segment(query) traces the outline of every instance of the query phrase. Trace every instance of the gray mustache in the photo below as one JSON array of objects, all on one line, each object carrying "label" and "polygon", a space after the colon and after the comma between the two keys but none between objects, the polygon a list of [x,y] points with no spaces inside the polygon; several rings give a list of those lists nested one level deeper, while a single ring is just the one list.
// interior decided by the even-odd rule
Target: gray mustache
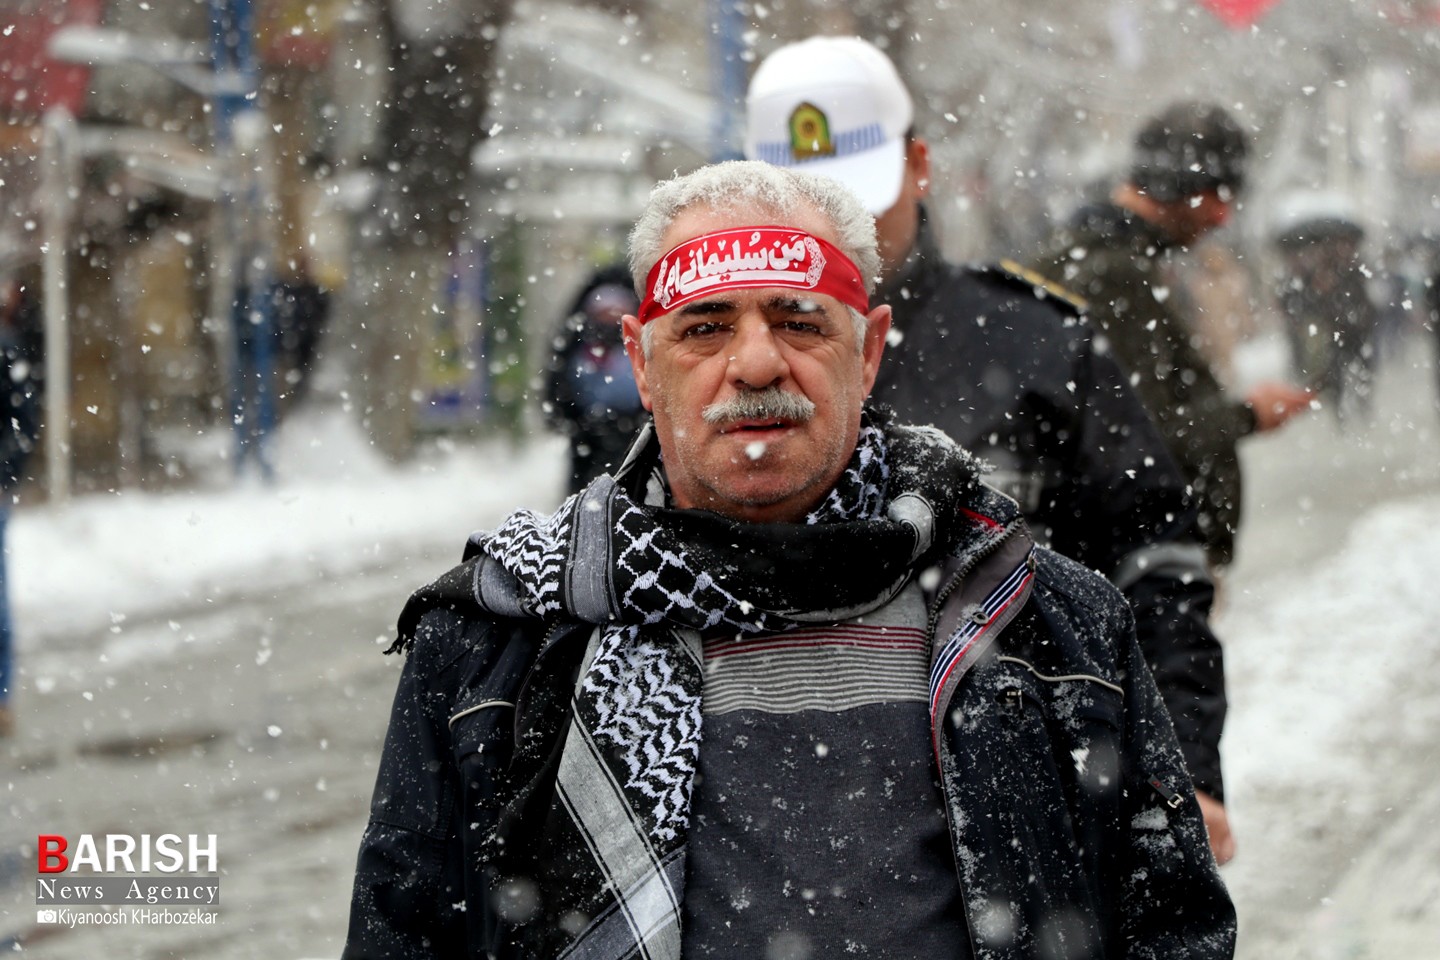
[{"label": "gray mustache", "polygon": [[816,404],[804,397],[773,386],[762,390],[741,393],[727,400],[706,406],[702,411],[702,419],[711,425],[744,420],[778,419],[794,422],[806,422],[816,414]]}]

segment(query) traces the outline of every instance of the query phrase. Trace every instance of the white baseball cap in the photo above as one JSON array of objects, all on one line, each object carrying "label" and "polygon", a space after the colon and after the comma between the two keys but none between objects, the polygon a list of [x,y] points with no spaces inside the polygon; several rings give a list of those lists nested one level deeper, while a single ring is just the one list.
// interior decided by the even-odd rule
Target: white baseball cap
[{"label": "white baseball cap", "polygon": [[837,179],[855,192],[870,213],[879,215],[894,205],[900,193],[905,165],[905,136],[913,124],[913,102],[890,59],[876,47],[861,38],[820,36],[781,47],[768,56],[754,73],[747,96],[747,126],[744,150],[746,157]]}]

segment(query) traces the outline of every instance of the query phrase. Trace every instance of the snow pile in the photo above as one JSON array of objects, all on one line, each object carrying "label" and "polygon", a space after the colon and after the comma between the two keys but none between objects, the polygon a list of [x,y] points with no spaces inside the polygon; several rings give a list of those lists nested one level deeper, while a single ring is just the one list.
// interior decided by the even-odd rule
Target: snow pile
[{"label": "snow pile", "polygon": [[1440,595],[1433,578],[1440,566],[1440,496],[1382,505],[1357,519],[1342,550],[1325,562],[1307,569],[1282,572],[1234,594],[1216,627],[1226,644],[1231,710],[1225,741],[1227,778],[1236,784],[1297,780],[1333,783],[1337,777],[1335,747],[1368,718],[1356,715],[1355,706],[1386,703],[1397,678],[1415,665],[1415,652],[1433,644],[1435,624],[1440,621]]},{"label": "snow pile", "polygon": [[269,487],[249,479],[219,489],[164,493],[124,492],[78,498],[59,510],[42,505],[13,513],[8,541],[10,589],[21,649],[61,632],[94,629],[115,620],[204,604],[209,598],[264,590],[387,563],[427,550],[451,551],[457,561],[467,533],[492,523],[519,504],[551,508],[561,495],[564,442],[546,437],[520,450],[496,440],[472,448],[441,450],[404,467],[391,466],[373,452],[347,416],[337,410],[288,426],[277,439],[278,480]]}]

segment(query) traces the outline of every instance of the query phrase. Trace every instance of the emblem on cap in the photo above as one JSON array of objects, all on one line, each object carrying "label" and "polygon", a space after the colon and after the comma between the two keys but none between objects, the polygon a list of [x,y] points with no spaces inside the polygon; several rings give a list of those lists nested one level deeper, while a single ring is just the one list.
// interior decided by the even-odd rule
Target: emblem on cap
[{"label": "emblem on cap", "polygon": [[789,123],[792,156],[797,160],[811,159],[817,157],[834,155],[835,147],[831,139],[828,119],[825,113],[813,104],[806,102],[801,104],[792,112]]}]

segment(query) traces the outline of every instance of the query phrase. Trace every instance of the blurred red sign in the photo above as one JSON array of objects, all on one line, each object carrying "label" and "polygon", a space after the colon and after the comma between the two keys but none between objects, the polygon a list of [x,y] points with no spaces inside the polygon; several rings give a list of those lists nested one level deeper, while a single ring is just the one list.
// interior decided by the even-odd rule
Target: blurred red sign
[{"label": "blurred red sign", "polygon": [[1199,0],[1203,5],[1228,26],[1234,29],[1241,29],[1251,26],[1268,10],[1276,4],[1279,0]]},{"label": "blurred red sign", "polygon": [[296,67],[314,70],[323,68],[328,62],[338,23],[349,5],[349,0],[269,0],[257,22],[257,37],[262,58],[267,65],[279,67]]},{"label": "blurred red sign", "polygon": [[83,107],[90,71],[85,66],[62,63],[51,59],[45,51],[50,38],[61,26],[75,25],[96,26],[100,21],[104,0],[0,0],[0,110],[10,115],[40,116],[50,106],[62,105],[78,115]]}]

